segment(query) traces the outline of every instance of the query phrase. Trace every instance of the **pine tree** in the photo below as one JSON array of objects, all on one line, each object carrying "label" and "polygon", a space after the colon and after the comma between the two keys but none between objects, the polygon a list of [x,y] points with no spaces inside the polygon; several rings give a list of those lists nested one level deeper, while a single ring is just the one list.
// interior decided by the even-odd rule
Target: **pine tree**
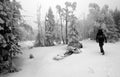
[{"label": "pine tree", "polygon": [[109,9],[108,5],[104,5],[101,10],[100,7],[95,3],[93,3],[89,5],[90,9],[90,15],[89,13],[88,18],[89,20],[93,20],[94,21],[94,25],[92,29],[93,29],[91,32],[90,37],[94,39],[96,38],[96,34],[98,29],[101,28],[103,29],[105,33],[108,40],[108,41],[112,42],[113,41],[117,41],[118,40],[118,36],[119,36],[117,32],[118,30],[116,27],[116,26],[111,13]]},{"label": "pine tree", "polygon": [[[112,13],[113,18],[117,29],[118,29],[118,33],[120,33],[120,10],[119,10],[116,8]],[[120,36],[119,35],[119,37],[120,37]]]},{"label": "pine tree", "polygon": [[36,39],[35,45],[33,45],[37,47],[40,46],[44,46],[44,39],[42,31],[41,21],[40,16],[41,18],[41,6],[40,6],[37,11],[37,21],[38,29],[38,33]]},{"label": "pine tree", "polygon": [[20,21],[21,16],[20,12],[21,6],[18,2],[15,1],[17,0],[13,0],[12,2],[9,0],[1,0],[0,3],[0,21],[1,19],[0,24],[0,73],[1,73],[5,71],[10,72],[15,70],[15,68],[13,66],[12,57],[16,55],[18,53],[20,53],[20,46],[18,45],[19,37],[20,39],[18,28],[19,30],[18,26],[19,26],[18,22]]},{"label": "pine tree", "polygon": [[70,27],[69,34],[68,33],[69,39],[68,47],[69,46],[71,46],[77,48],[82,48],[82,45],[79,41],[79,35],[77,29],[76,30],[75,20],[72,20]]},{"label": "pine tree", "polygon": [[69,33],[68,37],[69,35],[69,42],[72,41],[78,41],[79,38],[78,33],[75,27],[75,22],[74,19],[71,23]]},{"label": "pine tree", "polygon": [[53,12],[51,8],[49,8],[49,10],[45,20],[46,24],[45,22],[45,45],[48,46],[53,46],[54,45],[54,41],[55,37],[54,34],[55,22]]},{"label": "pine tree", "polygon": [[103,22],[104,20],[103,24],[104,22],[104,25],[102,25],[106,32],[106,35],[109,42],[111,42],[118,41],[118,37],[119,35],[117,31],[119,30],[117,29],[113,18],[111,13],[110,13],[108,5],[104,5],[101,11],[101,12],[104,16]]}]

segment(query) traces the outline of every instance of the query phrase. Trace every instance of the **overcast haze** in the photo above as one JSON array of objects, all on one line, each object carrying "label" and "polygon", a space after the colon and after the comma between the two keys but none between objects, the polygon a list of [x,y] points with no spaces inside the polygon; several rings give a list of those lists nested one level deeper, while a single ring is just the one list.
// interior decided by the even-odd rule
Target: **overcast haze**
[{"label": "overcast haze", "polygon": [[120,0],[18,0],[16,1],[20,2],[24,10],[22,11],[22,15],[26,15],[25,20],[27,20],[27,23],[31,24],[35,29],[37,27],[35,26],[34,21],[36,21],[36,11],[38,6],[39,8],[40,4],[42,8],[41,9],[41,14],[42,18],[41,19],[43,20],[45,15],[48,10],[49,7],[51,7],[53,11],[55,16],[57,15],[56,10],[56,5],[62,5],[60,6],[64,7],[64,3],[67,1],[72,2],[77,2],[77,6],[76,11],[75,13],[78,18],[83,18],[84,15],[88,14],[89,6],[88,8],[90,2],[91,3],[96,3],[101,7],[106,4],[109,5],[110,10],[111,9],[115,9],[117,7],[119,10],[120,8]]}]

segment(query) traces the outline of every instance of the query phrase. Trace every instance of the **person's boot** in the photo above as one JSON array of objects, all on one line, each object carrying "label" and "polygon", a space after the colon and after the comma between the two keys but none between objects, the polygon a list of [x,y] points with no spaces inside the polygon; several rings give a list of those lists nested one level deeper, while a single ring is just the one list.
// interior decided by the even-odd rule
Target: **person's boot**
[{"label": "person's boot", "polygon": [[103,55],[106,53],[102,52],[102,56]]},{"label": "person's boot", "polygon": [[104,50],[101,51],[102,55],[106,54],[104,52]]}]

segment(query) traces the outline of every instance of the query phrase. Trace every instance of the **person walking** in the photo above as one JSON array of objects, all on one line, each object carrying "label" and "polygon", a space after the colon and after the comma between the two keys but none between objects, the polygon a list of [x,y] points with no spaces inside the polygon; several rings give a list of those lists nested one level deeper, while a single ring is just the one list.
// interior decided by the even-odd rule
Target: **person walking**
[{"label": "person walking", "polygon": [[105,41],[107,44],[107,40],[105,34],[104,34],[102,29],[98,29],[98,31],[96,37],[96,42],[100,43],[99,44],[100,50],[103,56],[105,53],[103,47]]}]

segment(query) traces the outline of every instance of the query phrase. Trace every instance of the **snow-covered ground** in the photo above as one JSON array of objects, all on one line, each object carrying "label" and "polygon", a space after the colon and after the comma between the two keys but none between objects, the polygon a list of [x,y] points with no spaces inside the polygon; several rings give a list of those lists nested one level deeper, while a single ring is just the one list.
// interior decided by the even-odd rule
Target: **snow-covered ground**
[{"label": "snow-covered ground", "polygon": [[[83,41],[82,41],[84,48],[80,49],[82,50],[82,53],[78,54],[74,54],[65,58],[65,59],[58,61],[53,60],[53,56],[54,58],[57,54],[61,54],[65,52],[66,46],[64,45],[49,47],[39,47],[31,49],[26,49],[23,51],[23,55],[20,55],[20,58],[16,59],[17,64],[22,70],[18,72],[9,74],[6,76],[4,77],[120,77],[120,42],[112,44],[110,43],[108,43],[104,45],[105,53],[106,53],[105,55],[101,55],[99,51],[99,48],[97,43],[93,41],[89,40],[85,40]],[[33,59],[29,59],[29,55],[32,54],[34,55],[34,57]]]},{"label": "snow-covered ground", "polygon": [[19,46],[20,45],[24,48],[30,47],[33,46],[35,41],[21,41],[23,42],[19,42]]}]

